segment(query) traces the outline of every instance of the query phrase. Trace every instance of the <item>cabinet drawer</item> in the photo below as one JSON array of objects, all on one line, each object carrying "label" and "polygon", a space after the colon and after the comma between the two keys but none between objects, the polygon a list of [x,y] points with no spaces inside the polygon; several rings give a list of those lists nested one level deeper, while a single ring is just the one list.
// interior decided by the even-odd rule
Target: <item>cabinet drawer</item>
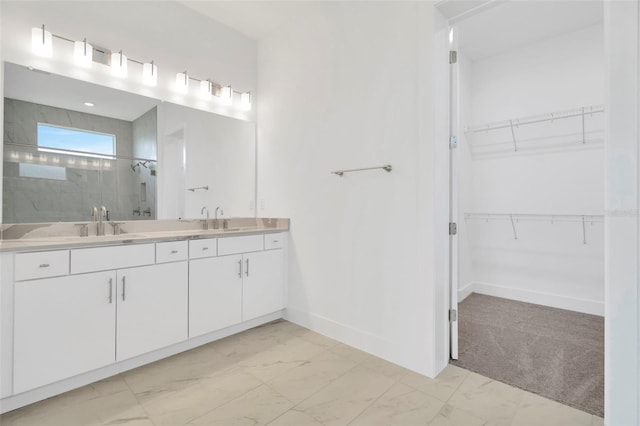
[{"label": "cabinet drawer", "polygon": [[136,266],[149,265],[155,263],[155,244],[151,243],[149,244],[139,244],[109,247],[101,247],[71,250],[71,273],[74,274],[106,270],[116,269]]},{"label": "cabinet drawer", "polygon": [[217,255],[217,239],[213,238],[208,239],[194,240],[189,241],[189,259],[195,259],[208,257],[212,257]]},{"label": "cabinet drawer", "polygon": [[188,241],[172,241],[170,242],[156,243],[156,263],[165,263],[184,260],[188,259]]},{"label": "cabinet drawer", "polygon": [[283,233],[270,233],[264,235],[264,246],[265,250],[283,248],[286,235]]},{"label": "cabinet drawer", "polygon": [[28,253],[20,253],[15,255],[15,279],[16,281],[42,278],[60,276],[69,274],[69,250],[59,250],[57,251],[51,251]]},{"label": "cabinet drawer", "polygon": [[264,248],[264,238],[262,234],[258,235],[250,235],[233,237],[221,238],[218,239],[218,255],[222,256],[225,255],[243,253],[247,252],[262,251]]}]

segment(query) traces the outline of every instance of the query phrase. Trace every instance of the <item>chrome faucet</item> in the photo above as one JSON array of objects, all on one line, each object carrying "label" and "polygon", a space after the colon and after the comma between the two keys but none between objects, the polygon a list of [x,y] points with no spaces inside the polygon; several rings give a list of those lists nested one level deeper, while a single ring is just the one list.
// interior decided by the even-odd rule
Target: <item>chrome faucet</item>
[{"label": "chrome faucet", "polygon": [[105,227],[104,220],[107,214],[107,211],[105,206],[101,206],[100,209],[99,213],[99,217],[97,229],[97,235],[100,236],[104,236],[105,234]]},{"label": "chrome faucet", "polygon": [[223,209],[219,206],[217,207],[216,207],[214,215],[214,229],[219,229],[218,215],[218,211],[220,211],[220,215],[224,215],[224,213]]},{"label": "chrome faucet", "polygon": [[[93,206],[92,210],[91,211],[92,220],[95,224],[96,222],[96,233],[98,230],[97,226],[98,216],[98,210],[96,206]],[[88,231],[87,232],[88,234]]]},{"label": "chrome faucet", "polygon": [[206,211],[206,219],[203,224],[203,229],[208,230],[209,228],[209,211],[207,207],[205,206],[203,206],[201,210],[201,215],[205,213]]}]

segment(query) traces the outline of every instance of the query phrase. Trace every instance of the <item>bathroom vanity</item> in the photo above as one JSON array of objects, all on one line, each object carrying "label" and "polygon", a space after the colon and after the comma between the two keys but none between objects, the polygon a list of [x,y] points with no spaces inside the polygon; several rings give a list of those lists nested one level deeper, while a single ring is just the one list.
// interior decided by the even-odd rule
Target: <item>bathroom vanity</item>
[{"label": "bathroom vanity", "polygon": [[21,237],[0,242],[0,273],[1,333],[0,386],[1,408],[4,412],[189,349],[282,317],[286,301],[286,256],[289,222],[282,219],[252,219],[227,222],[217,229],[203,229],[201,221],[142,221],[135,224],[123,223],[120,228],[130,231],[117,235],[80,237],[59,235],[42,237],[44,231],[32,231]]}]

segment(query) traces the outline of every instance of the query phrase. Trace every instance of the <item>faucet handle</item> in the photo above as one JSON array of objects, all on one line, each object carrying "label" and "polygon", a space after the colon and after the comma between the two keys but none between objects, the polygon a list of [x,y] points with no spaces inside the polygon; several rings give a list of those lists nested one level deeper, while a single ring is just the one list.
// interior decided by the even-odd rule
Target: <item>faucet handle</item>
[{"label": "faucet handle", "polygon": [[80,236],[83,237],[87,237],[88,235],[88,223],[77,223],[73,225],[80,228]]},{"label": "faucet handle", "polygon": [[122,231],[121,226],[122,225],[126,223],[127,222],[108,222],[113,228],[113,235],[120,235]]}]

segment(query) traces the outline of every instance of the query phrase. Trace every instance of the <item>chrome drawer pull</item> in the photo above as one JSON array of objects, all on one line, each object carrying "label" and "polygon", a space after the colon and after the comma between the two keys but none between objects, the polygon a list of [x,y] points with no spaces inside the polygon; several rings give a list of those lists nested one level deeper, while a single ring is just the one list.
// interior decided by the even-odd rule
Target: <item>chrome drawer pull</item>
[{"label": "chrome drawer pull", "polygon": [[172,249],[171,254],[177,254],[178,252],[178,250],[173,250]]},{"label": "chrome drawer pull", "polygon": [[277,243],[280,241],[276,240],[273,240],[273,243]]},{"label": "chrome drawer pull", "polygon": [[44,264],[40,264],[39,267],[42,268],[46,268],[50,266],[50,264],[46,263],[42,263]]},{"label": "chrome drawer pull", "polygon": [[242,278],[242,260],[241,258],[238,262],[239,266],[239,268],[238,277]]},{"label": "chrome drawer pull", "polygon": [[122,278],[123,289],[122,294],[122,300],[125,301],[126,289],[126,278],[124,275]]},{"label": "chrome drawer pull", "polygon": [[249,259],[246,259],[246,269],[245,274],[248,278],[249,274]]},{"label": "chrome drawer pull", "polygon": [[209,249],[209,247],[202,247],[202,250],[205,251]]},{"label": "chrome drawer pull", "polygon": [[113,280],[111,277],[109,280],[109,304],[112,304],[113,300],[112,288],[113,284]]}]

